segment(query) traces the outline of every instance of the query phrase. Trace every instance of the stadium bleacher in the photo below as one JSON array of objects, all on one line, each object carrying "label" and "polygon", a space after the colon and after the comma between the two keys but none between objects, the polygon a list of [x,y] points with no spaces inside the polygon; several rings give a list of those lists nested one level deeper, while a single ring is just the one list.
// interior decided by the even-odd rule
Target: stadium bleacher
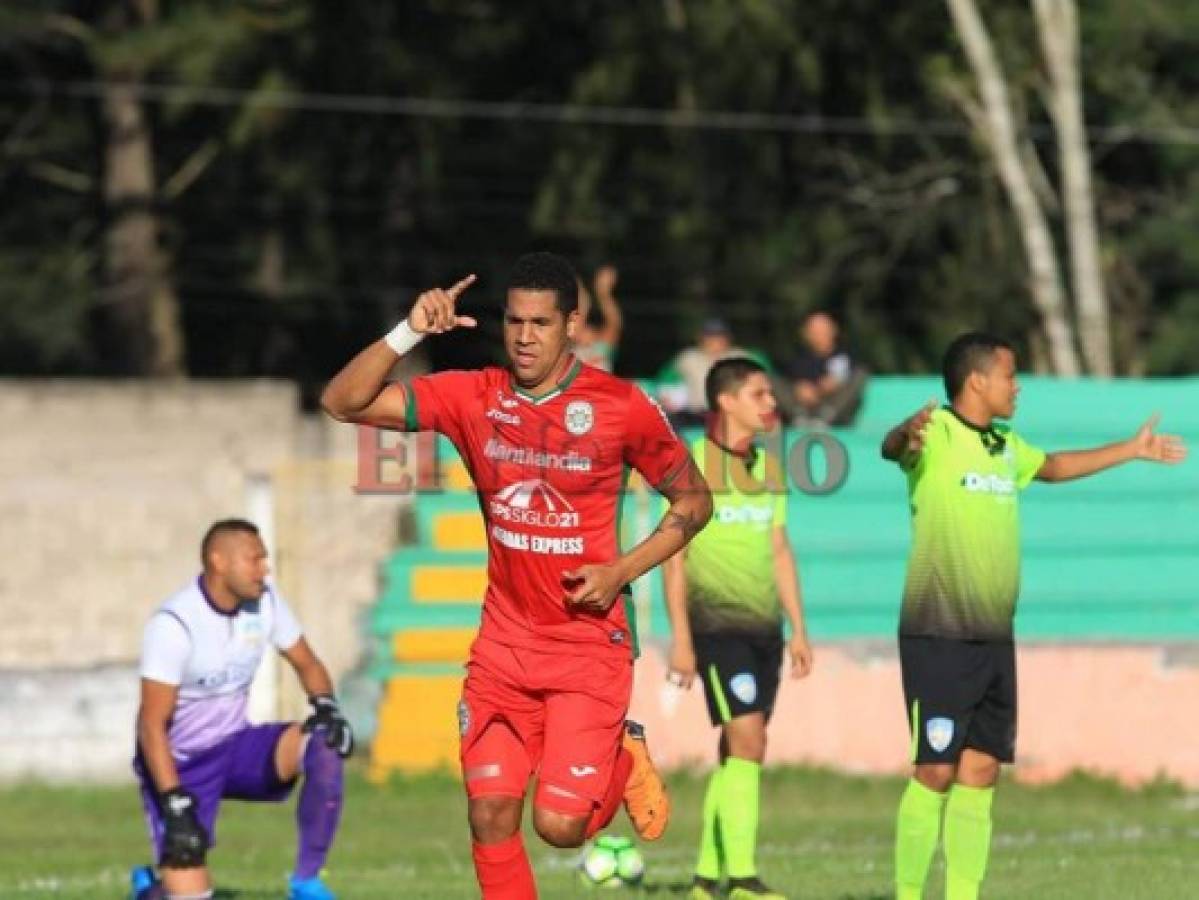
[{"label": "stadium bleacher", "polygon": [[[1103,641],[1163,641],[1199,638],[1199,473],[1191,466],[1169,470],[1132,464],[1098,479],[1051,488],[1035,486],[1023,495],[1024,577],[1017,628],[1020,638],[1054,642]],[[396,552],[384,563],[384,590],[371,615],[375,657],[371,675],[386,684],[372,751],[372,773],[381,778],[393,769],[416,771],[457,766],[457,726],[452,711],[460,693],[463,664],[477,624],[485,579],[485,543],[479,508],[467,474],[451,445],[442,439],[438,455],[441,489],[416,498],[417,542]],[[908,547],[908,516],[903,478],[878,454],[879,438],[895,421],[942,392],[937,378],[874,378],[855,427],[832,433],[848,453],[849,473],[840,489],[827,494],[807,494],[791,485],[787,527],[799,559],[810,633],[818,642],[889,638],[893,636]],[[1100,382],[1026,378],[1015,426],[1028,440],[1047,449],[1067,449],[1115,440],[1132,433],[1159,404],[1165,429],[1199,444],[1199,379]],[[668,636],[660,575],[654,571],[634,586],[635,605],[641,639]],[[658,519],[661,507],[633,480],[631,502],[625,504],[622,538],[626,545],[639,540]],[[788,450],[803,435],[789,434]]]}]

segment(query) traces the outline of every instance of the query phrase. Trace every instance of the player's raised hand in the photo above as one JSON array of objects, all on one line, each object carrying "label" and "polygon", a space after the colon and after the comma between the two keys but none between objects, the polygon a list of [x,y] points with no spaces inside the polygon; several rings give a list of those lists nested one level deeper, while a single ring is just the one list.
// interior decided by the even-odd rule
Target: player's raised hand
[{"label": "player's raised hand", "polygon": [[576,569],[562,572],[564,583],[567,587],[566,602],[568,606],[576,610],[604,614],[610,609],[624,586],[624,579],[614,564],[585,564]]},{"label": "player's raised hand", "polygon": [[458,327],[475,327],[478,323],[473,317],[457,315],[456,304],[462,293],[476,281],[476,275],[470,274],[448,289],[434,288],[419,295],[408,317],[408,322],[413,331],[419,334],[440,334]]},{"label": "player's raised hand", "polygon": [[792,636],[788,644],[788,651],[791,662],[790,677],[794,679],[800,679],[805,677],[811,672],[814,662],[814,655],[807,637],[806,632],[800,632]]},{"label": "player's raised hand", "polygon": [[911,455],[918,454],[923,449],[924,441],[924,433],[933,413],[938,405],[936,400],[930,400],[906,421],[904,427],[907,438],[905,453]]},{"label": "player's raised hand", "polygon": [[613,265],[603,265],[596,272],[592,283],[597,294],[602,295],[611,294],[617,284],[619,275],[618,271]]},{"label": "player's raised hand", "polygon": [[1161,414],[1155,413],[1138,429],[1131,442],[1137,458],[1169,464],[1176,464],[1186,459],[1187,449],[1180,436],[1155,433]]}]

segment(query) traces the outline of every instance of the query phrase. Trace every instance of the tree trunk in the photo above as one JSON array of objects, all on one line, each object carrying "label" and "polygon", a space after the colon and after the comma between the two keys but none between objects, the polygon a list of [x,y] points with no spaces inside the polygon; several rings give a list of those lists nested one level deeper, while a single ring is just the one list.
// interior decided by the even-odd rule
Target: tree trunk
[{"label": "tree trunk", "polygon": [[[156,189],[152,146],[145,118],[136,90],[140,77],[135,71],[105,72],[101,108],[106,134],[103,165],[103,193],[109,221],[105,238],[106,283],[104,304],[110,308],[128,371],[135,375],[178,376],[184,375],[184,346],[178,298],[173,285],[168,260],[160,245],[160,227],[155,208]],[[112,19],[117,28],[130,28],[155,16],[155,4],[142,1]]]},{"label": "tree trunk", "polygon": [[[694,262],[682,280],[681,293],[696,308],[706,308],[711,301],[712,247],[705,227],[709,205],[707,179],[702,175],[706,160],[702,139],[696,130],[689,128],[676,128],[671,131],[670,138],[676,156],[689,175],[688,201],[673,212],[669,225],[676,235],[695,249]],[[695,77],[693,45],[688,33],[688,15],[685,0],[662,0],[671,53],[677,63],[674,110],[682,114],[682,121],[690,121],[699,109],[699,94]],[[687,334],[688,341],[694,336]]]},{"label": "tree trunk", "polygon": [[1049,76],[1048,108],[1056,129],[1062,182],[1062,197],[1070,255],[1073,291],[1081,350],[1088,369],[1094,375],[1109,376],[1114,372],[1108,307],[1102,278],[1088,146],[1082,107],[1078,57],[1078,24],[1075,0],[1032,0],[1041,46]]},{"label": "tree trunk", "polygon": [[1032,297],[1042,319],[1052,368],[1059,375],[1076,376],[1080,368],[1067,308],[1060,271],[1046,218],[1021,159],[1007,88],[989,37],[974,0],[945,0],[976,81],[982,108],[974,123],[987,143],[1017,220],[1029,268]]}]

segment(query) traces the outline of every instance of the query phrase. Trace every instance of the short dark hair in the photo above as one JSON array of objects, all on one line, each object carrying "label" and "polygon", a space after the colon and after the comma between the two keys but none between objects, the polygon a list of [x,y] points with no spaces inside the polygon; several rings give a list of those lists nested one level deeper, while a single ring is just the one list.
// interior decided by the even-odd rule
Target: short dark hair
[{"label": "short dark hair", "polygon": [[571,264],[564,257],[549,252],[540,251],[524,254],[516,260],[508,280],[507,289],[540,290],[554,291],[556,298],[556,308],[566,316],[578,310],[578,278]]},{"label": "short dark hair", "polygon": [[974,372],[985,372],[990,368],[996,350],[1005,349],[1014,352],[1014,347],[1010,342],[995,335],[981,332],[969,332],[959,336],[952,341],[944,354],[942,366],[943,380],[947,398],[952,401],[961,391],[969,375]]},{"label": "short dark hair", "polygon": [[767,374],[765,368],[759,363],[751,358],[738,356],[717,361],[709,370],[705,379],[705,395],[709,410],[717,411],[717,397],[723,394],[734,393],[751,376],[757,373]]},{"label": "short dark hair", "polygon": [[207,529],[201,543],[201,560],[203,564],[207,563],[209,553],[215,540],[224,534],[239,533],[249,534],[257,536],[260,534],[258,527],[250,521],[239,518],[229,518],[216,521]]}]

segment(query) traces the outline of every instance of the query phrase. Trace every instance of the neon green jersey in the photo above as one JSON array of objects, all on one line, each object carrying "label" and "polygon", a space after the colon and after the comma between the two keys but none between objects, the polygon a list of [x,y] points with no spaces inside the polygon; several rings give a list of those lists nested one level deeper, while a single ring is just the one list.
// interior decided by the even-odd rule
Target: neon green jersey
[{"label": "neon green jersey", "polygon": [[987,432],[960,419],[950,408],[935,410],[925,430],[923,451],[902,463],[907,475],[913,535],[900,621],[901,636],[934,636],[979,640],[1010,640],[1020,576],[1018,491],[1027,487],[1045,460],[1045,453],[1022,440],[1005,425],[997,423]]},{"label": "neon green jersey", "polygon": [[[712,490],[714,509],[710,522],[688,545],[685,556],[686,591],[689,620],[693,631],[707,634],[715,631],[774,632],[781,626],[781,610],[774,568],[773,530],[786,524],[786,494],[778,466],[769,466],[766,453],[758,451],[748,471],[744,460],[704,437],[692,442],[692,455]],[[767,486],[768,472],[773,486]]]}]

